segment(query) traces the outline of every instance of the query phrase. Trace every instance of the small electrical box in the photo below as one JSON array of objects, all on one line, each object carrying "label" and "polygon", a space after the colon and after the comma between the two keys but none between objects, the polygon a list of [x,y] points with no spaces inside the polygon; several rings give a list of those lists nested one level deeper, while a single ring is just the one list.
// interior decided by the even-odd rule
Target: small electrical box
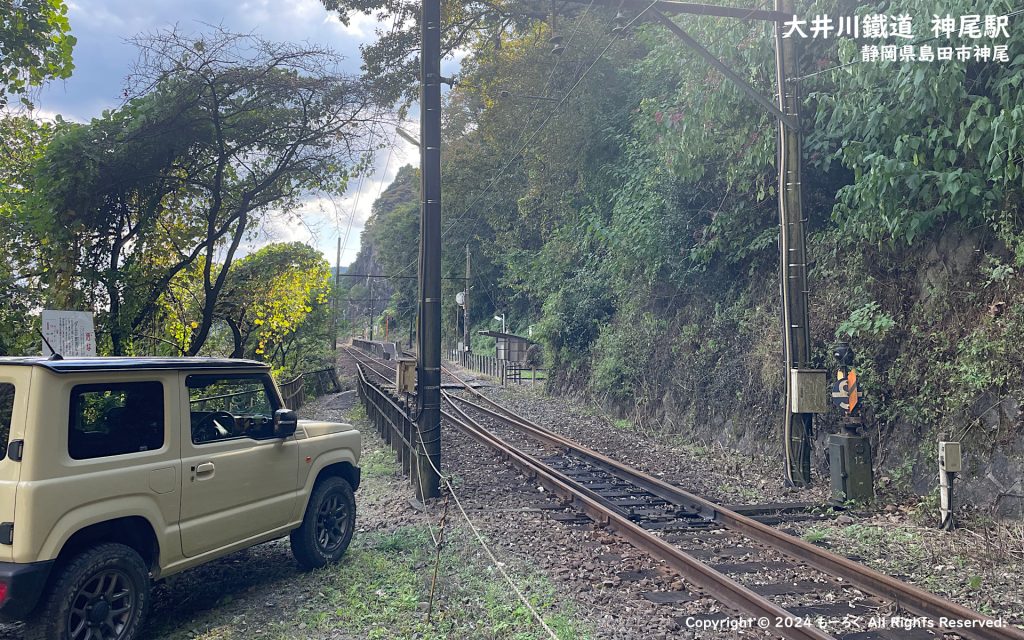
[{"label": "small electrical box", "polygon": [[873,487],[872,457],[870,443],[867,437],[859,435],[843,434],[834,434],[829,437],[829,459],[831,478],[832,501],[840,504],[850,501],[865,502],[871,500],[874,494]]},{"label": "small electrical box", "polygon": [[959,473],[962,469],[962,464],[961,443],[950,441],[940,441],[938,454],[940,470],[949,473]]},{"label": "small electrical box", "polygon": [[417,361],[413,359],[405,358],[397,360],[396,377],[396,392],[410,394],[415,393],[416,387]]},{"label": "small electrical box", "polygon": [[793,393],[792,413],[824,413],[828,411],[829,405],[827,394],[827,371],[823,370],[801,369],[790,369],[790,382]]}]

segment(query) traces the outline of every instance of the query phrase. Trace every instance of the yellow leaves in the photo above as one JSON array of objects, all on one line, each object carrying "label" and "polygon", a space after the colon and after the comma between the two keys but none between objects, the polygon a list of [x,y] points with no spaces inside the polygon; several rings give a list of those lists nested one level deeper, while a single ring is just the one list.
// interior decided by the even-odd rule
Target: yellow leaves
[{"label": "yellow leaves", "polygon": [[264,324],[264,320],[260,318],[256,318],[253,322],[255,325],[260,326]]},{"label": "yellow leaves", "polygon": [[199,324],[197,321],[193,321],[190,323],[190,327],[193,329],[197,329],[199,328]]}]

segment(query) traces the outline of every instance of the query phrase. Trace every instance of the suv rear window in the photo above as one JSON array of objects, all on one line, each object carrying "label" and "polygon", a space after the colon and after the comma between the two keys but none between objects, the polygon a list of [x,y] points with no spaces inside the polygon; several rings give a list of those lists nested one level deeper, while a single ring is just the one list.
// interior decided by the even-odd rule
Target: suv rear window
[{"label": "suv rear window", "polygon": [[160,382],[134,382],[130,383],[76,385],[71,391],[68,449],[70,457],[77,460],[114,456],[162,448],[164,441],[164,412],[163,387]]},{"label": "suv rear window", "polygon": [[0,459],[6,457],[7,449],[11,426],[14,402],[15,388],[13,384],[9,383],[0,383]]}]

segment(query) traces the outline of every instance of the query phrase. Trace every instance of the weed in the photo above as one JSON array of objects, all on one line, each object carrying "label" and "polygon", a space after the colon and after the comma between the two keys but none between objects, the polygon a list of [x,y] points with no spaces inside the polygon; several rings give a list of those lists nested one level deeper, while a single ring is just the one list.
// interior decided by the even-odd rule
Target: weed
[{"label": "weed", "polygon": [[393,476],[399,472],[399,467],[394,461],[394,454],[388,450],[382,448],[367,452],[361,459],[361,463],[362,474],[366,477],[389,477]]},{"label": "weed", "polygon": [[802,535],[804,540],[813,544],[823,542],[829,539],[829,533],[827,529],[811,528]]},{"label": "weed", "polygon": [[347,414],[348,419],[353,422],[365,422],[368,420],[368,416],[364,407],[361,403],[355,403],[350,409]]}]

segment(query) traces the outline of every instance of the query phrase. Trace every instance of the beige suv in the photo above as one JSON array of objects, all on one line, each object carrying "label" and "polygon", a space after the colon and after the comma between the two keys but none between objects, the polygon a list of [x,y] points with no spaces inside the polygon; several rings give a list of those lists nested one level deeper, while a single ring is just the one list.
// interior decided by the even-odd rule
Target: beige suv
[{"label": "beige suv", "polygon": [[360,434],[349,425],[299,420],[285,406],[265,364],[252,361],[221,359],[86,358],[76,359],[0,358],[0,616],[8,620],[25,620],[27,639],[128,640],[137,636],[149,607],[151,582],[243,548],[290,534],[292,553],[303,568],[315,568],[340,559],[350,542],[355,522],[355,490],[359,485]]}]

